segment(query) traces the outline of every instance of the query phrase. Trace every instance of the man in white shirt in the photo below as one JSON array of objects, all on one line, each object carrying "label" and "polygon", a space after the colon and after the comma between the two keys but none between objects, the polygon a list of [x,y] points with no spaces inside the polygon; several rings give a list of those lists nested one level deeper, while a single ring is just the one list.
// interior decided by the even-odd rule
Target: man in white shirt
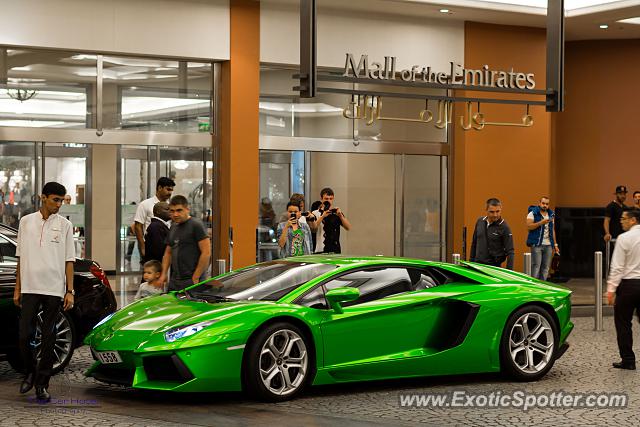
[{"label": "man in white shirt", "polygon": [[[18,258],[14,296],[14,304],[21,307],[19,330],[19,346],[26,374],[20,388],[20,393],[27,393],[35,383],[37,400],[45,402],[51,401],[47,390],[54,360],[55,324],[61,305],[65,311],[73,307],[74,300],[73,277],[73,265],[75,258],[72,223],[57,213],[62,205],[66,192],[65,187],[56,182],[47,182],[43,188],[41,198],[42,207],[36,212],[21,218],[18,232],[16,254]],[[42,310],[42,339],[40,359],[36,361],[30,344],[34,336],[39,310]]]},{"label": "man in white shirt", "polygon": [[134,229],[138,243],[138,247],[141,255],[141,260],[145,260],[145,245],[144,236],[153,216],[153,209],[156,203],[161,202],[167,202],[170,198],[176,183],[172,179],[165,177],[161,177],[157,182],[155,196],[144,200],[138,205],[134,219]]},{"label": "man in white shirt", "polygon": [[632,209],[623,212],[620,221],[624,232],[618,236],[613,255],[607,284],[608,298],[608,305],[614,305],[614,318],[618,344],[621,361],[612,363],[614,368],[636,370],[635,356],[632,346],[632,320],[634,311],[640,309],[640,210]]}]

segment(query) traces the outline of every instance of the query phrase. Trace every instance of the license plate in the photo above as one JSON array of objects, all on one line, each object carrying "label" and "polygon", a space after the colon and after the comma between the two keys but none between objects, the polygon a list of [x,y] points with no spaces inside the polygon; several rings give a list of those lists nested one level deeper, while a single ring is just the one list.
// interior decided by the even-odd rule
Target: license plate
[{"label": "license plate", "polygon": [[107,351],[103,352],[95,352],[96,355],[100,362],[104,364],[110,364],[121,363],[122,361],[121,357],[117,351]]}]

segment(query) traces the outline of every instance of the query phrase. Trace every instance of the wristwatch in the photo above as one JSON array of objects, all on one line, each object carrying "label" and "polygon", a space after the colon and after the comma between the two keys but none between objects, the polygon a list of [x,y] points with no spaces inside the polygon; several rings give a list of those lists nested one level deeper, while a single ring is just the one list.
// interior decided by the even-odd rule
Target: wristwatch
[{"label": "wristwatch", "polygon": [[69,288],[66,292],[66,293],[70,293],[71,295],[75,296],[75,292],[74,289],[70,289],[69,291]]}]

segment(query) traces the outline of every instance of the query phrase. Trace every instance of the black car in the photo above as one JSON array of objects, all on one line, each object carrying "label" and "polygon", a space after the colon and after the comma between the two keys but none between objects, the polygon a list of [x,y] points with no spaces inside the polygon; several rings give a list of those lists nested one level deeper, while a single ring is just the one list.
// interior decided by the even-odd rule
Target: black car
[{"label": "black car", "polygon": [[[75,348],[81,345],[86,334],[103,318],[117,309],[117,303],[106,275],[101,267],[94,261],[76,258],[74,269],[74,288],[75,292],[74,307],[66,312],[61,311],[57,318],[55,330],[56,334],[54,372],[60,372],[69,362]],[[16,252],[17,230],[0,223],[0,323],[4,332],[0,341],[0,355],[4,355],[14,369],[22,371],[22,364],[18,349],[18,328],[19,310],[13,303],[17,259]],[[36,353],[40,344],[40,328],[38,326],[32,345]]]}]

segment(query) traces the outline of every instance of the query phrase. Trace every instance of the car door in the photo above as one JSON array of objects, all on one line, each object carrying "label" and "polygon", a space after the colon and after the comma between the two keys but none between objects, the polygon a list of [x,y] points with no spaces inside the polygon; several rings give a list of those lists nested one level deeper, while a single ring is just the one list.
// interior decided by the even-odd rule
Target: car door
[{"label": "car door", "polygon": [[[0,234],[0,323],[3,327],[4,332],[3,337],[0,341],[0,349],[5,349],[15,347],[17,342],[17,329],[18,309],[13,302],[13,295],[15,287],[15,276],[17,260],[15,253],[15,244],[10,240]],[[2,352],[7,350],[0,350]]]},{"label": "car door", "polygon": [[[436,322],[442,308],[434,302],[457,293],[455,289],[450,287],[448,291],[440,292],[434,280],[425,284],[420,271],[409,267],[390,266],[356,270],[327,282],[324,286],[327,291],[334,288],[346,286],[359,288],[361,295],[358,300],[343,305],[343,313],[338,313],[332,310],[326,310],[326,317],[321,326],[323,338],[325,367],[340,375],[357,377],[380,374],[385,375],[384,371],[391,372],[397,375],[412,375],[415,368],[401,362],[410,358],[425,355],[428,350],[425,345],[430,332],[430,326]],[[417,291],[415,286],[422,286]]]}]

